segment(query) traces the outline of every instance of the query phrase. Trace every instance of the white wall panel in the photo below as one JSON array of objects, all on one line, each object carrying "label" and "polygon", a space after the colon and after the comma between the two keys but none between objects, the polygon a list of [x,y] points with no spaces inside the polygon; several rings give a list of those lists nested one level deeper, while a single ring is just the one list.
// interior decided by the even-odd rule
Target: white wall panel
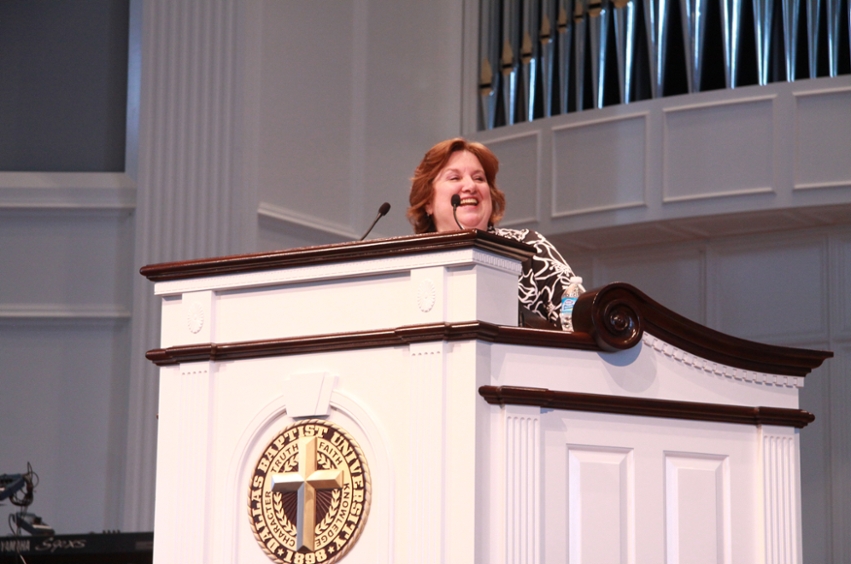
[{"label": "white wall panel", "polygon": [[689,106],[666,110],[664,116],[664,139],[662,149],[664,162],[663,199],[666,202],[764,192],[771,192],[774,184],[773,171],[773,98],[759,98],[751,100]]},{"label": "white wall panel", "polygon": [[837,88],[799,94],[796,98],[795,133],[795,189],[845,186],[851,186],[851,104],[851,88]]},{"label": "white wall panel", "polygon": [[704,307],[705,297],[705,265],[704,254],[700,248],[664,248],[654,253],[638,253],[626,251],[604,255],[594,259],[593,275],[593,283],[586,284],[586,288],[598,287],[613,282],[626,282],[635,286],[652,298],[668,308],[697,322],[704,323],[705,319]]},{"label": "white wall panel", "polygon": [[18,190],[20,207],[6,206],[0,214],[0,386],[0,472],[24,472],[29,461],[41,479],[32,509],[59,533],[76,533],[116,528],[120,522],[126,418],[130,310],[133,270],[132,265],[133,213],[108,195],[110,190],[90,198],[85,189],[55,191],[43,186]]},{"label": "white wall panel", "polygon": [[37,309],[39,305],[52,305],[53,310],[73,310],[74,306],[103,307],[129,312],[130,293],[132,286],[132,256],[127,250],[132,247],[133,227],[132,214],[127,211],[22,211],[0,210],[0,263],[3,272],[0,287],[0,308],[17,305]]},{"label": "white wall panel", "polygon": [[726,456],[683,453],[665,453],[665,479],[667,564],[729,564],[731,559],[729,463]]},{"label": "white wall panel", "polygon": [[851,477],[848,472],[851,466],[851,392],[851,346],[847,343],[836,347],[837,358],[831,368],[833,377],[830,383],[830,408],[829,413],[831,466],[833,470],[829,489],[830,499],[832,531],[832,552],[833,562],[842,563],[851,561],[851,537],[848,533],[851,528]]},{"label": "white wall panel", "polygon": [[720,331],[749,339],[773,342],[784,341],[823,341],[827,338],[828,320],[826,296],[827,280],[827,256],[825,240],[818,237],[798,238],[787,235],[780,238],[763,237],[753,240],[734,241],[713,247],[708,285],[708,300],[709,324]]},{"label": "white wall panel", "polygon": [[[0,473],[24,473],[29,461],[40,478],[31,509],[60,534],[81,533],[115,527],[119,517],[126,418],[126,383],[129,337],[128,323],[68,323],[50,324],[5,322],[0,325],[0,358],[3,364],[0,379],[0,413],[2,420],[0,439]],[[3,514],[11,513],[12,507],[5,504]]]},{"label": "white wall panel", "polygon": [[[708,238],[734,234],[738,235],[763,233],[769,231],[781,231],[802,229],[816,225],[821,225],[844,222],[823,216],[823,208],[819,208],[820,213],[818,218],[813,218],[811,209],[801,210],[789,210],[746,213],[736,213],[724,215],[710,215],[702,217],[671,221],[665,224],[676,233],[681,229],[686,233],[691,234],[692,238]],[[840,214],[842,208],[833,208],[833,213]]]},{"label": "white wall panel", "polygon": [[261,200],[344,225],[350,224],[349,207],[344,188],[350,185],[351,152],[350,133],[352,118],[352,84],[356,56],[364,54],[353,51],[355,1],[336,2],[332,8],[322,3],[284,2],[271,0],[262,2],[260,111],[262,116],[259,126],[259,191]]},{"label": "white wall panel", "polygon": [[603,210],[619,209],[645,205],[647,146],[647,115],[632,115],[553,128],[553,201],[551,214],[555,217],[588,213]]},{"label": "white wall panel", "polygon": [[[472,138],[488,143],[510,136],[540,133],[543,173],[538,177],[540,198],[552,203],[551,214],[544,213],[532,226],[548,236],[581,237],[586,248],[608,246],[597,239],[630,226],[636,229],[616,244],[647,244],[699,237],[701,232],[719,236],[847,223],[851,202],[849,158],[848,94],[851,90],[851,75],[802,81],[774,83],[764,86],[702,92],[686,96],[671,96],[582,112],[574,112],[471,134]],[[663,241],[655,240],[646,225],[665,225],[669,236]],[[643,137],[638,141],[635,134],[637,115],[643,118]],[[834,189],[801,190],[822,186]]]},{"label": "white wall panel", "polygon": [[404,213],[412,174],[427,148],[439,140],[457,135],[460,128],[460,97],[463,6],[456,2],[398,2],[387,0],[352,0],[338,4],[294,3],[269,0],[262,2],[262,43],[258,74],[261,84],[258,99],[256,168],[261,202],[286,210],[292,217],[318,218],[317,224],[334,225],[346,232],[363,233],[383,200],[391,203],[392,211],[376,228],[375,236],[409,234],[411,230]]},{"label": "white wall panel", "polygon": [[[799,392],[800,408],[815,414],[816,420],[800,431],[800,442],[802,503],[803,563],[831,562],[831,511],[830,494],[826,484],[830,484],[830,443],[830,399],[832,360],[806,377],[804,386]],[[812,345],[820,349],[830,349],[828,343]]]},{"label": "white wall panel", "polygon": [[313,238],[323,239],[330,237],[335,241],[357,240],[361,234],[320,217],[297,212],[290,209],[265,202],[261,202],[257,209],[259,227],[265,231],[275,231],[286,234],[291,231],[302,231],[311,233]]},{"label": "white wall panel", "polygon": [[497,185],[506,195],[506,213],[500,225],[509,226],[514,222],[538,221],[538,207],[540,196],[539,192],[541,171],[540,136],[539,132],[523,133],[489,141],[487,145],[494,153],[500,161],[500,170]]},{"label": "white wall panel", "polygon": [[461,128],[463,26],[464,22],[463,3],[456,0],[357,0],[363,5],[364,21],[363,38],[367,54],[362,66],[362,95],[355,92],[353,116],[361,121],[353,122],[351,136],[353,147],[361,160],[354,163],[352,190],[354,194],[352,212],[354,230],[363,233],[383,200],[391,203],[393,209],[376,228],[376,235],[402,235],[413,232],[403,212],[407,208],[410,179],[426,150],[438,141],[459,135]]},{"label": "white wall panel", "polygon": [[830,274],[831,293],[831,311],[832,331],[836,338],[851,339],[851,233],[831,238],[831,258],[832,270]]},{"label": "white wall panel", "polygon": [[[289,249],[322,244],[330,244],[353,239],[330,233],[324,230],[288,222],[284,222],[259,216],[258,222],[256,250],[260,252]],[[362,236],[361,232],[358,237]]]},{"label": "white wall panel", "polygon": [[[580,251],[593,250],[597,253],[603,253],[610,249],[619,250],[638,245],[644,246],[692,240],[695,236],[679,230],[671,228],[670,224],[657,222],[649,222],[638,224],[630,224],[620,227],[571,233],[547,235],[550,240],[566,250],[580,249]],[[631,210],[623,210],[624,212],[633,211],[638,208]]]},{"label": "white wall panel", "polygon": [[586,255],[573,255],[570,253],[561,253],[575,274],[583,278],[583,284],[586,289],[591,289],[595,287],[597,278],[595,275],[594,261]]}]

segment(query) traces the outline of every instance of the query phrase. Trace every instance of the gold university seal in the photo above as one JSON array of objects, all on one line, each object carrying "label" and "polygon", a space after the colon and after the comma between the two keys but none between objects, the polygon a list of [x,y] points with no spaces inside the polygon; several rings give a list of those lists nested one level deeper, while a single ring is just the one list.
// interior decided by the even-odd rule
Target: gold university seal
[{"label": "gold university seal", "polygon": [[249,509],[252,529],[259,543],[274,561],[287,564],[333,563],[342,558],[357,540],[367,516],[370,502],[370,479],[365,457],[354,439],[340,427],[324,420],[312,419],[297,422],[281,431],[265,449],[254,470],[249,490]]}]

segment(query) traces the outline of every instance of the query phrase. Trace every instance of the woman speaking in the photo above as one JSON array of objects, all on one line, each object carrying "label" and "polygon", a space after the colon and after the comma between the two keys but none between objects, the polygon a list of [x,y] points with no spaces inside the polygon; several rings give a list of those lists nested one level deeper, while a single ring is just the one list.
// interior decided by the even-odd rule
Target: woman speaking
[{"label": "woman speaking", "polygon": [[572,330],[568,315],[561,316],[563,299],[570,300],[570,295],[583,291],[580,278],[576,277],[555,247],[535,231],[524,229],[497,228],[505,209],[505,195],[495,186],[499,160],[486,146],[460,138],[441,141],[428,151],[415,171],[409,198],[410,206],[406,213],[416,233],[441,232],[475,228],[529,244],[535,248],[536,254],[523,264],[523,271],[519,281],[519,299],[522,306],[566,331]]}]

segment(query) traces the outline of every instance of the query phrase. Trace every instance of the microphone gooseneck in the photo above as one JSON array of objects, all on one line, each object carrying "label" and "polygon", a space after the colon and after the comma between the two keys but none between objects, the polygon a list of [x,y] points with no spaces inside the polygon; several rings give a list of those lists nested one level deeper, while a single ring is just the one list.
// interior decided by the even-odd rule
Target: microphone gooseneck
[{"label": "microphone gooseneck", "polygon": [[460,205],[461,199],[458,194],[453,194],[451,198],[451,203],[453,210],[453,217],[460,230],[464,230],[464,227],[460,223],[457,217],[457,209]]},{"label": "microphone gooseneck", "polygon": [[391,207],[388,202],[384,202],[379,208],[378,213],[376,217],[370,226],[364,234],[359,240],[360,241],[364,240],[374,227],[381,217],[387,214]]}]

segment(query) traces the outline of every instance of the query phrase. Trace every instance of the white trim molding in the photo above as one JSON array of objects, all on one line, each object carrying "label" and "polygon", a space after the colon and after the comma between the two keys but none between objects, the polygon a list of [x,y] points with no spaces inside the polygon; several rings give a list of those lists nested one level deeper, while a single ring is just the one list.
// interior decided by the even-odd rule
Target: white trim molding
[{"label": "white trim molding", "polygon": [[283,232],[289,228],[294,227],[311,230],[323,235],[330,235],[347,240],[352,240],[360,238],[353,230],[330,223],[323,219],[291,210],[286,208],[265,202],[260,202],[257,212],[258,217],[270,221]]},{"label": "white trim molding", "polygon": [[136,203],[136,184],[128,175],[118,172],[0,172],[0,210],[134,210]]},{"label": "white trim molding", "polygon": [[644,344],[659,354],[666,356],[676,361],[695,368],[711,375],[758,384],[772,385],[780,387],[799,388],[804,387],[804,378],[795,376],[770,374],[741,369],[710,361],[684,351],[646,332],[642,335]]},{"label": "white trim molding", "polygon": [[109,322],[129,320],[131,316],[130,311],[122,306],[110,304],[44,304],[40,303],[32,304],[0,304],[0,323],[29,321],[34,322]]}]

